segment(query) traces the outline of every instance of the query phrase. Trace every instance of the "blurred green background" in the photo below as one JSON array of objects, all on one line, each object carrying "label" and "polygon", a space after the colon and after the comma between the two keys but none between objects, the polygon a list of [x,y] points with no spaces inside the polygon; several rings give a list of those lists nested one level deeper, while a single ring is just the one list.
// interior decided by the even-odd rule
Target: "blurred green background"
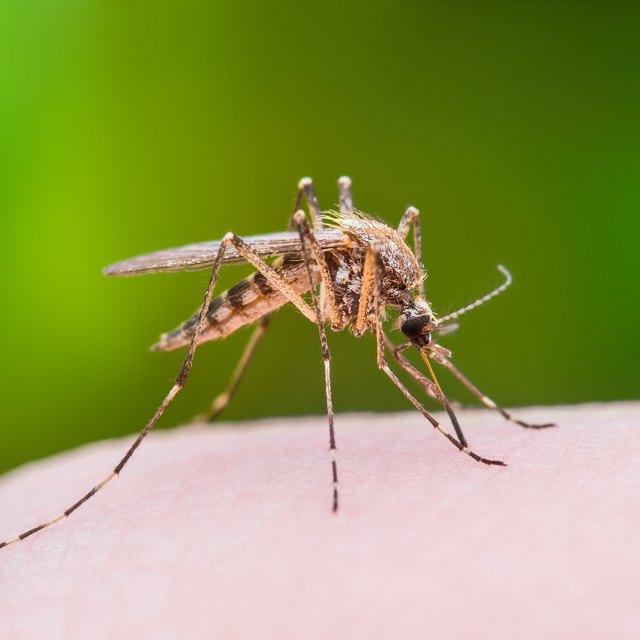
[{"label": "blurred green background", "polygon": [[[0,148],[2,403],[0,470],[88,441],[139,431],[170,386],[184,354],[151,354],[147,347],[197,309],[209,276],[204,272],[117,280],[100,275],[105,264],[144,252],[220,237],[229,229],[244,235],[285,229],[300,176],[312,175],[324,209],[337,203],[336,179],[344,173],[353,177],[356,205],[395,224],[409,202],[422,210],[429,297],[440,314],[467,303],[501,280],[494,266],[502,262],[513,271],[514,285],[508,293],[465,318],[459,331],[443,339],[461,367],[484,391],[506,405],[569,403],[637,398],[640,390],[637,357],[640,131],[638,4],[633,2],[390,2],[344,3],[183,1],[5,0],[0,9]],[[321,357],[315,328],[289,309],[279,312],[227,417],[234,420],[324,412]],[[411,408],[376,366],[372,337],[357,340],[347,333],[330,335],[334,358],[335,404],[338,411],[396,411]],[[199,351],[190,384],[161,425],[175,425],[204,409],[225,384],[250,333],[246,330],[222,342],[207,344]],[[444,373],[441,380],[452,397],[467,402],[470,397]],[[219,291],[244,275],[246,268],[227,268]]]}]

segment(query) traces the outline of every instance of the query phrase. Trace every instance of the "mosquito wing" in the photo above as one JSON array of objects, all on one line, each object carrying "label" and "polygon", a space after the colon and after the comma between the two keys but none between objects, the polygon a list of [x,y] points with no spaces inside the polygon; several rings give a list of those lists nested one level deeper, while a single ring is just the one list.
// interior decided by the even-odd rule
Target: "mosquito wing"
[{"label": "mosquito wing", "polygon": [[[161,272],[201,270],[212,266],[221,246],[221,241],[211,241],[155,252],[113,264],[104,269],[104,274],[111,276],[130,276]],[[270,256],[301,252],[301,241],[298,232],[284,232],[246,237],[242,240],[261,256]],[[341,248],[347,245],[348,239],[340,229],[324,229],[313,232],[322,250]],[[233,245],[228,245],[225,251],[222,262],[224,264],[243,263],[244,259]]]}]

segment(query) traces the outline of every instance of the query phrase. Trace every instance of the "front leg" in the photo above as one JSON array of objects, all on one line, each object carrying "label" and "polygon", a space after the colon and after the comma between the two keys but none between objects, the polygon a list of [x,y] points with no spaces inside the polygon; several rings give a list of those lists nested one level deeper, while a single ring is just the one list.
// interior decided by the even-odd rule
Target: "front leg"
[{"label": "front leg", "polygon": [[374,290],[376,286],[376,282],[380,280],[378,273],[377,264],[379,260],[379,248],[377,244],[371,244],[368,248],[365,257],[357,316],[353,328],[354,335],[361,336],[368,328],[372,302],[375,297]]},{"label": "front leg", "polygon": [[524,428],[535,429],[541,429],[558,426],[554,423],[532,424],[512,417],[505,409],[498,405],[491,399],[485,395],[470,381],[465,377],[459,369],[452,364],[450,360],[444,358],[437,361],[451,371],[456,378],[474,395],[487,407],[499,413],[505,419]]},{"label": "front leg", "polygon": [[[382,265],[378,246],[374,244],[369,246],[365,263],[365,270],[367,262],[372,265],[373,273],[373,284],[372,291],[378,367],[389,377],[394,384],[420,413],[431,423],[433,427],[451,442],[457,449],[479,462],[490,465],[506,466],[504,462],[485,458],[472,451],[464,444],[447,432],[413,395],[390,368],[386,360],[384,336],[382,328],[381,307],[381,279]],[[360,306],[369,302],[361,299]]]},{"label": "front leg", "polygon": [[414,345],[407,343],[398,346],[394,346],[385,334],[385,344],[401,367],[415,380],[424,388],[426,392],[441,404],[447,413],[456,433],[458,439],[463,446],[467,446],[467,442],[457,417],[448,399],[444,394],[441,388],[416,368],[404,357],[403,352]]}]

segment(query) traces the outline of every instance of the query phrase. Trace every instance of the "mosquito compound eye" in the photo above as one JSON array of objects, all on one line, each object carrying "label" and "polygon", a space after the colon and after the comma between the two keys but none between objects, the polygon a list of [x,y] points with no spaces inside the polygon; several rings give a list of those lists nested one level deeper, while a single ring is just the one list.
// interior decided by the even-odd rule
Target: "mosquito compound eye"
[{"label": "mosquito compound eye", "polygon": [[409,339],[414,345],[421,347],[427,346],[431,340],[431,319],[429,315],[424,315],[411,318],[405,321],[401,326],[401,330]]}]

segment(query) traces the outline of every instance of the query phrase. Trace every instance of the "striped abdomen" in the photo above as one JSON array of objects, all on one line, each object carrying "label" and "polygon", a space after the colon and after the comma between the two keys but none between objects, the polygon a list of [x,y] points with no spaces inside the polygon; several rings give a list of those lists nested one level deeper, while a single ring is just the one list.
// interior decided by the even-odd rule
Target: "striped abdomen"
[{"label": "striped abdomen", "polygon": [[[288,299],[273,288],[261,273],[256,272],[216,298],[211,301],[200,337],[199,343],[225,337],[244,326],[251,324],[286,304]],[[310,290],[306,268],[299,254],[288,254],[274,261],[272,266],[297,293],[304,293]],[[194,332],[198,314],[196,313],[174,331],[162,335],[160,341],[152,348],[156,351],[170,351],[189,344]],[[313,269],[316,276],[316,284],[320,283],[320,276],[314,264]]]}]

